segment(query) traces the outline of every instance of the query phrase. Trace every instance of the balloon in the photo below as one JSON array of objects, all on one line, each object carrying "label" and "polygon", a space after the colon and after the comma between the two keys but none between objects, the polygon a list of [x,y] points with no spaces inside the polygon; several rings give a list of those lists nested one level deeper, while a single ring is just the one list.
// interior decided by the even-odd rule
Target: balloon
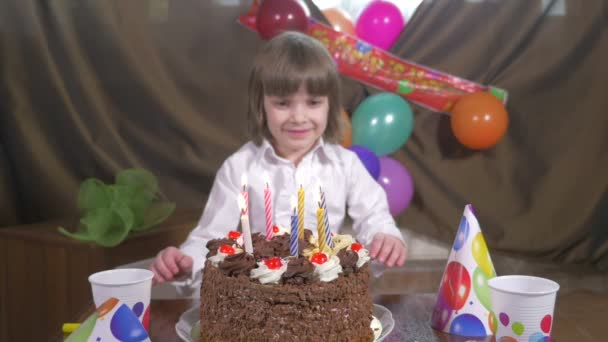
[{"label": "balloon", "polygon": [[439,292],[436,304],[432,313],[431,322],[431,326],[436,329],[443,331],[445,327],[448,323],[452,315],[453,310],[451,308],[447,303],[441,292]]},{"label": "balloon", "polygon": [[497,319],[495,313],[492,311],[491,310],[488,316],[488,326],[489,326],[492,333],[492,334],[496,334],[497,328]]},{"label": "balloon", "polygon": [[378,182],[386,192],[390,213],[394,216],[399,214],[408,207],[413,196],[414,190],[414,186],[413,181],[406,168],[396,160],[389,157],[379,157],[380,167],[380,173],[378,177]]},{"label": "balloon", "polygon": [[113,336],[120,341],[142,341],[149,337],[143,326],[130,308],[123,303],[112,316],[110,324],[110,330]]},{"label": "balloon", "polygon": [[473,288],[476,296],[479,301],[487,310],[491,310],[491,304],[490,289],[488,283],[489,278],[478,266],[473,274]]},{"label": "balloon", "polygon": [[465,304],[469,296],[471,285],[470,275],[465,267],[460,263],[452,260],[446,267],[441,284],[441,291],[448,304],[452,309],[457,310],[461,309]]},{"label": "balloon", "polygon": [[524,325],[520,322],[515,322],[512,326],[512,330],[515,334],[519,336],[522,335],[525,329]]},{"label": "balloon", "polygon": [[541,330],[545,333],[549,334],[551,330],[552,320],[552,316],[548,314],[546,315],[545,315],[541,321]]},{"label": "balloon", "polygon": [[256,24],[258,32],[263,39],[269,39],[283,31],[294,30],[306,33],[308,25],[308,19],[302,6],[297,2],[293,0],[264,0],[261,4],[258,10],[256,20]]},{"label": "balloon", "polygon": [[353,132],[353,144],[364,146],[373,151],[376,155],[381,156],[392,153],[401,147],[407,140],[412,132],[414,119],[411,107],[404,99],[395,94],[385,92],[372,95],[362,101],[353,114],[352,120]]},{"label": "balloon", "polygon": [[350,147],[352,144],[352,125],[350,121],[350,119],[348,115],[344,109],[342,109],[341,112],[341,117],[344,124],[345,129],[343,133],[344,133],[341,143],[342,147]]},{"label": "balloon", "polygon": [[387,50],[391,47],[406,25],[402,14],[398,7],[394,4],[383,0],[377,0],[369,3],[363,10],[356,22],[356,32],[358,37],[365,41],[382,49]]},{"label": "balloon", "polygon": [[482,322],[475,315],[469,314],[463,314],[456,317],[452,322],[450,328],[450,334],[472,337],[483,336],[487,336],[485,328]]},{"label": "balloon", "polygon": [[97,308],[96,310],[100,318],[103,317],[112,310],[119,301],[116,297],[112,297],[108,299]]},{"label": "balloon", "polygon": [[351,35],[355,35],[355,27],[349,15],[344,11],[340,9],[336,8],[329,8],[322,11],[323,14],[330,24],[335,31],[346,33]]},{"label": "balloon", "polygon": [[354,145],[349,148],[349,149],[357,154],[357,155],[373,179],[377,179],[380,173],[380,162],[377,156],[372,152],[368,149],[362,146]]},{"label": "balloon", "polygon": [[478,232],[474,238],[472,244],[472,252],[474,259],[486,275],[491,278],[495,276],[495,272],[493,266],[488,250],[486,243],[481,232]]},{"label": "balloon", "polygon": [[468,238],[469,232],[469,225],[467,220],[465,216],[462,216],[458,231],[457,232],[455,240],[453,245],[453,249],[456,251],[460,250],[464,245]]},{"label": "balloon", "polygon": [[502,102],[494,96],[486,92],[478,92],[463,96],[454,106],[451,112],[451,127],[454,134],[458,141],[471,149],[480,150],[489,148],[495,145],[504,135],[507,129],[509,120],[507,112]]}]

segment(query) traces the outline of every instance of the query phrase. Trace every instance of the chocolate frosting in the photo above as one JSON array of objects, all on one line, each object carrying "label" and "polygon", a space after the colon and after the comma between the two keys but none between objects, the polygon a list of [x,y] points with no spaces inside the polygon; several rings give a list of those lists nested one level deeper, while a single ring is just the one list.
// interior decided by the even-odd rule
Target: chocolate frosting
[{"label": "chocolate frosting", "polygon": [[253,256],[247,253],[243,252],[236,254],[227,256],[224,261],[219,264],[219,268],[221,272],[228,276],[237,276],[242,274],[248,276],[249,276],[250,270],[257,266]]},{"label": "chocolate frosting", "polygon": [[337,255],[340,260],[340,264],[342,267],[344,275],[348,276],[350,274],[356,272],[357,268],[356,265],[359,258],[357,253],[350,250],[340,250]]},{"label": "chocolate frosting", "polygon": [[310,261],[305,257],[299,257],[297,258],[290,258],[288,262],[287,269],[282,276],[282,280],[284,284],[290,284],[295,285],[308,284],[314,281],[314,267]]},{"label": "chocolate frosting", "polygon": [[207,250],[208,248],[207,258],[208,258],[217,254],[219,248],[223,245],[229,245],[231,246],[236,243],[234,240],[227,238],[223,238],[221,239],[217,239],[209,240],[207,244],[206,245]]},{"label": "chocolate frosting", "polygon": [[290,255],[290,237],[287,233],[286,235],[274,236],[269,242],[264,238],[258,240],[254,242],[254,255],[256,260],[258,261],[262,259],[269,258],[277,256],[282,257],[286,257]]},{"label": "chocolate frosting", "polygon": [[310,239],[313,234],[311,230],[305,228],[304,233],[304,239],[299,239],[298,244],[299,250],[299,254],[302,255],[302,251],[309,248],[313,246],[310,242]]}]

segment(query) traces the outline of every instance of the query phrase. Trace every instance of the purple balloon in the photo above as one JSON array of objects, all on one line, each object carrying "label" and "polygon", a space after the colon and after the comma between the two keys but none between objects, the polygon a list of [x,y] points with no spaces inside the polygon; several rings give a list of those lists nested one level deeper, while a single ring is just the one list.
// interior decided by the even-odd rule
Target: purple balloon
[{"label": "purple balloon", "polygon": [[441,290],[439,292],[434,309],[432,313],[431,320],[431,326],[435,329],[441,331],[446,331],[444,330],[451,318],[453,310],[445,299]]},{"label": "purple balloon", "polygon": [[355,152],[373,179],[377,180],[380,173],[380,163],[378,157],[372,151],[365,147],[357,145],[354,145],[348,148],[352,151]]},{"label": "purple balloon", "polygon": [[367,42],[388,51],[406,25],[402,14],[398,7],[393,3],[381,0],[370,2],[368,6],[363,10],[356,22],[356,33],[358,37]]},{"label": "purple balloon", "polygon": [[396,216],[408,207],[413,196],[414,190],[414,186],[413,181],[409,173],[405,167],[395,159],[384,156],[379,158],[380,164],[380,174],[378,180],[379,184],[382,186],[386,193],[390,211],[393,216]]}]

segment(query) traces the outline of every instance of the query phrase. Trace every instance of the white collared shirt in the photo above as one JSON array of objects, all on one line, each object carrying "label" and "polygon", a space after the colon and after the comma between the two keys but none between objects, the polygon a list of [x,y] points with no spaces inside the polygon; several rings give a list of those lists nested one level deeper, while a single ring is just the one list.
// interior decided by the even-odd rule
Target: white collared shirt
[{"label": "white collared shirt", "polygon": [[252,142],[247,143],[225,161],[218,171],[204,210],[198,224],[179,248],[194,259],[192,281],[196,279],[202,270],[207,252],[206,245],[209,240],[227,237],[229,230],[239,230],[240,212],[237,201],[238,194],[242,191],[241,176],[246,173],[248,179],[249,205],[249,216],[252,233],[259,232],[265,235],[264,174],[268,174],[272,193],[273,221],[275,225],[290,228],[292,211],[290,198],[296,196],[301,182],[305,192],[305,227],[317,235],[317,204],[313,193],[318,187],[318,181],[322,185],[326,200],[328,219],[331,232],[339,233],[344,221],[346,210],[353,221],[353,231],[357,240],[367,246],[371,243],[375,234],[380,232],[395,236],[403,240],[402,235],[390,213],[385,192],[381,187],[370,175],[355,153],[339,145],[326,143],[321,139],[309,153],[305,155],[297,167],[289,160],[279,157],[269,142],[264,140],[261,146],[257,146]]}]

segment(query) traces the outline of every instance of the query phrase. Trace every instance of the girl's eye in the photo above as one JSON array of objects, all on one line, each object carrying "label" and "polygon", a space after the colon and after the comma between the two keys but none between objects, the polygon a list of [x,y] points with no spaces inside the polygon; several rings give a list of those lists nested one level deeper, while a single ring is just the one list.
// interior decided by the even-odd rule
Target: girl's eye
[{"label": "girl's eye", "polygon": [[285,107],[289,105],[289,102],[285,100],[279,100],[274,102],[275,106],[280,107]]},{"label": "girl's eye", "polygon": [[310,99],[308,102],[309,105],[314,106],[320,105],[323,102],[319,99]]}]

